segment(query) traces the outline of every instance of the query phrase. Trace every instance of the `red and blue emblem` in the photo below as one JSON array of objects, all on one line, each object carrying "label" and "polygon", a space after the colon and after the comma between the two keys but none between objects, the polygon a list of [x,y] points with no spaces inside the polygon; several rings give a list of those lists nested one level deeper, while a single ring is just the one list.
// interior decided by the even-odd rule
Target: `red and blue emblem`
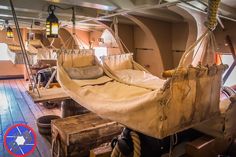
[{"label": "red and blue emblem", "polygon": [[26,157],[32,153],[34,152],[37,143],[36,134],[32,128],[25,124],[16,124],[7,129],[7,130],[4,136],[4,146],[5,148],[9,153],[10,154],[15,157]]}]

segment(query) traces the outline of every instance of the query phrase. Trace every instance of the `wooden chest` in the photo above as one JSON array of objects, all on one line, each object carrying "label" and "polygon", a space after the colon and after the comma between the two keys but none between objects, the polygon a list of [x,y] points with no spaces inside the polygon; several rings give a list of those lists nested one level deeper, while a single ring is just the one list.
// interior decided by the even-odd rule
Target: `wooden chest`
[{"label": "wooden chest", "polygon": [[115,122],[110,122],[112,121],[102,119],[95,114],[91,113],[86,113],[88,114],[84,114],[70,117],[56,120],[52,121],[52,151],[53,156],[58,157],[56,156],[65,157],[80,157],[89,156],[89,151],[94,148],[95,148],[104,143],[110,142],[113,138],[121,133],[122,127]]}]

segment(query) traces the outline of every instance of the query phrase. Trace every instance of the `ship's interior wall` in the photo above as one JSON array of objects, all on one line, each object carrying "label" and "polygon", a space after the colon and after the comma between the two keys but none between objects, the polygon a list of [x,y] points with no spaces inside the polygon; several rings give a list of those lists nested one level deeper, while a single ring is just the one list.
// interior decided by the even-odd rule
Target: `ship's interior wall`
[{"label": "ship's interior wall", "polygon": [[[191,33],[189,27],[191,26],[186,22],[177,22],[173,23],[154,19],[150,19],[141,17],[135,17],[139,20],[149,29],[153,38],[150,38],[150,34],[147,34],[143,28],[138,25],[132,24],[118,24],[120,38],[129,50],[129,51],[134,53],[135,58],[138,62],[149,70],[154,74],[158,76],[164,70],[171,69],[177,66],[180,59],[187,46],[187,41],[190,37],[196,35]],[[217,51],[225,53],[230,53],[229,45],[225,44],[225,38],[227,34],[231,37],[232,41],[236,41],[235,23],[230,21],[222,20],[225,28],[222,32],[222,29],[219,25],[215,31],[217,42],[219,48]],[[104,30],[82,30],[76,29],[76,35],[80,41],[89,47],[99,47],[98,39],[102,36]],[[7,68],[1,68],[0,72],[0,76],[7,75],[24,75],[24,65],[15,65],[10,62],[12,61],[0,61],[0,67],[9,67]],[[9,39],[5,38],[5,31],[0,31],[0,43],[7,43],[18,44],[18,39],[15,29],[14,31],[14,39]],[[21,29],[24,41],[26,41],[26,37],[29,30],[25,29]],[[160,53],[161,58],[157,58],[157,53]],[[160,64],[160,60],[163,65],[163,70]],[[66,29],[70,32],[72,32],[72,29]],[[156,43],[158,49],[154,48]],[[56,42],[55,42],[54,44],[60,44]],[[126,53],[127,51],[125,48],[124,50]]]},{"label": "ship's interior wall", "polygon": [[232,21],[226,20],[222,20],[223,26],[224,24],[224,30],[219,24],[217,27],[215,31],[215,35],[217,43],[218,49],[217,51],[221,53],[226,53],[230,54],[231,52],[229,46],[226,42],[226,37],[227,35],[231,38],[234,48],[236,48],[236,30],[235,32],[236,23]]},{"label": "ship's interior wall", "polygon": [[[11,61],[7,60],[0,60],[0,78],[11,77],[16,77],[23,76],[25,73],[25,69],[23,64],[13,64]],[[6,38],[6,31],[4,30],[0,31],[0,43],[4,43],[17,44],[19,43],[17,34],[15,29],[13,29],[14,37],[14,39],[10,39]],[[22,37],[25,38],[26,33],[26,29],[21,29]]]}]

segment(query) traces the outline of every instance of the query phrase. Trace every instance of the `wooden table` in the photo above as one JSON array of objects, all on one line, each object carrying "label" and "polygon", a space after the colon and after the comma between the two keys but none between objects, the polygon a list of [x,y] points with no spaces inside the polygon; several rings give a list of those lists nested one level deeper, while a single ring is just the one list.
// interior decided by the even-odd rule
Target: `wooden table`
[{"label": "wooden table", "polygon": [[35,88],[35,92],[31,91],[27,91],[28,94],[34,102],[35,103],[41,103],[56,102],[61,101],[61,106],[62,116],[63,118],[66,117],[72,116],[83,113],[87,113],[88,111],[88,110],[84,108],[76,102],[69,97],[70,96],[66,94],[62,88],[51,88],[47,89],[39,89],[40,97],[38,95],[36,90]]},{"label": "wooden table", "polygon": [[35,92],[31,91],[27,91],[28,94],[32,99],[35,103],[40,103],[52,101],[62,101],[67,99],[71,99],[64,91],[62,88],[51,88],[47,89],[39,89],[40,97],[39,97],[37,92],[35,88]]}]

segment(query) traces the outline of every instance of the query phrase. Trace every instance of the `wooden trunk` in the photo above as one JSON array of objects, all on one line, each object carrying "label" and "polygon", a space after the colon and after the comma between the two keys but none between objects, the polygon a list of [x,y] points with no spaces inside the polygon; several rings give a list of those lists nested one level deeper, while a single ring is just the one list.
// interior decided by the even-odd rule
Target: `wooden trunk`
[{"label": "wooden trunk", "polygon": [[86,113],[88,114],[79,115],[52,121],[52,130],[53,156],[57,156],[59,154],[60,157],[82,157],[89,156],[89,151],[95,148],[104,143],[110,142],[113,138],[121,133],[122,127],[115,122],[110,122],[112,121],[102,119],[95,114],[91,113]]}]

